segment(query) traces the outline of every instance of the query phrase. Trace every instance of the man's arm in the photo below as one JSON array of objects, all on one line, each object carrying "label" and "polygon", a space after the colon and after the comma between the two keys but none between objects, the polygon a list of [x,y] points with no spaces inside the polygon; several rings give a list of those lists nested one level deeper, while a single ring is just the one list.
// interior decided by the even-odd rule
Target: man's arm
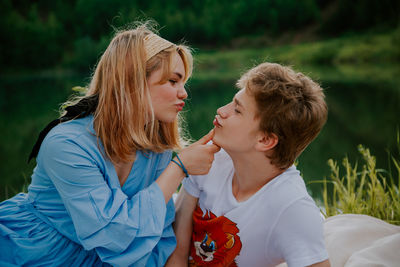
[{"label": "man's arm", "polygon": [[314,264],[313,264],[308,267],[329,267],[331,266],[329,261],[327,258],[327,260]]},{"label": "man's arm", "polygon": [[196,207],[198,199],[194,197],[187,193],[183,187],[181,187],[177,200],[175,204],[176,208],[176,219],[173,227],[176,235],[177,242],[177,246],[175,250],[171,255],[166,263],[166,267],[173,266],[188,266],[188,259],[193,225],[192,222],[192,216],[193,212]]}]

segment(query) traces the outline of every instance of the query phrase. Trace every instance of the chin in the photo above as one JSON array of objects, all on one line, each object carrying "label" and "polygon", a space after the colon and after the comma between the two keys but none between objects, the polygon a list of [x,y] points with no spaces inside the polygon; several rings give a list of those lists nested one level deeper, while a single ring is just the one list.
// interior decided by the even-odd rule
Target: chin
[{"label": "chin", "polygon": [[216,134],[215,134],[212,140],[213,144],[214,144],[225,150],[226,152],[231,151],[236,151],[237,149],[238,144],[237,143],[232,141],[233,140],[226,140],[226,138],[219,136]]},{"label": "chin", "polygon": [[176,117],[172,119],[169,119],[159,120],[163,123],[173,123],[176,119]]},{"label": "chin", "polygon": [[177,114],[175,114],[168,116],[168,113],[167,115],[166,113],[167,116],[163,116],[159,118],[157,118],[160,122],[167,123],[173,123],[177,118]]},{"label": "chin", "polygon": [[224,149],[224,146],[223,142],[219,142],[222,141],[218,138],[217,134],[215,134],[212,140],[213,144],[214,144]]}]

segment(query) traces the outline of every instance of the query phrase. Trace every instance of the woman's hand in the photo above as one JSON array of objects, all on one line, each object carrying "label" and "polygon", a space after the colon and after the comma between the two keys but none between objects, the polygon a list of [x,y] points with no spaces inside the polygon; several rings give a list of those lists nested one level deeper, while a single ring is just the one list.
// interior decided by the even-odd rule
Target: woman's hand
[{"label": "woman's hand", "polygon": [[[203,137],[196,142],[181,151],[178,155],[189,174],[196,175],[200,175],[207,174],[212,165],[214,158],[214,154],[220,150],[220,147],[213,144],[206,144],[212,139],[214,134],[214,130],[211,130],[208,134]],[[164,194],[165,202],[168,202],[172,195],[174,193],[184,177],[184,173],[182,169],[175,163],[171,162],[159,177],[156,181],[163,193]]]},{"label": "woman's hand", "polygon": [[220,150],[220,147],[214,144],[206,144],[211,141],[214,135],[214,128],[211,131],[196,142],[187,147],[181,151],[178,155],[189,174],[194,175],[203,175],[208,173],[214,159],[214,154]]}]

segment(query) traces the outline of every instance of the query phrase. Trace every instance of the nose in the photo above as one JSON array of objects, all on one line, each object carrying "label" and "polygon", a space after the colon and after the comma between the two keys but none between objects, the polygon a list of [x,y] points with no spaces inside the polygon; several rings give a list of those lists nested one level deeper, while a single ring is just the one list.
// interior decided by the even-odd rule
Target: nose
[{"label": "nose", "polygon": [[230,104],[225,105],[217,109],[217,114],[222,118],[227,118],[229,114],[228,110],[228,106]]},{"label": "nose", "polygon": [[178,90],[178,98],[184,100],[182,99],[186,99],[188,96],[187,92],[184,86],[181,86]]}]

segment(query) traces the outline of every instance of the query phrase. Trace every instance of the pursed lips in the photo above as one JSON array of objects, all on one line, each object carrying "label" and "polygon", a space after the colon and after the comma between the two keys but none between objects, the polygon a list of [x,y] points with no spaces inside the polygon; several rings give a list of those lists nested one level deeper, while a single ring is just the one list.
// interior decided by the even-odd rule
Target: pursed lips
[{"label": "pursed lips", "polygon": [[185,104],[183,101],[182,103],[176,104],[175,105],[178,111],[180,111],[184,108]]},{"label": "pursed lips", "polygon": [[213,120],[213,125],[217,127],[222,127],[222,126],[219,122],[216,114],[214,121]]}]

